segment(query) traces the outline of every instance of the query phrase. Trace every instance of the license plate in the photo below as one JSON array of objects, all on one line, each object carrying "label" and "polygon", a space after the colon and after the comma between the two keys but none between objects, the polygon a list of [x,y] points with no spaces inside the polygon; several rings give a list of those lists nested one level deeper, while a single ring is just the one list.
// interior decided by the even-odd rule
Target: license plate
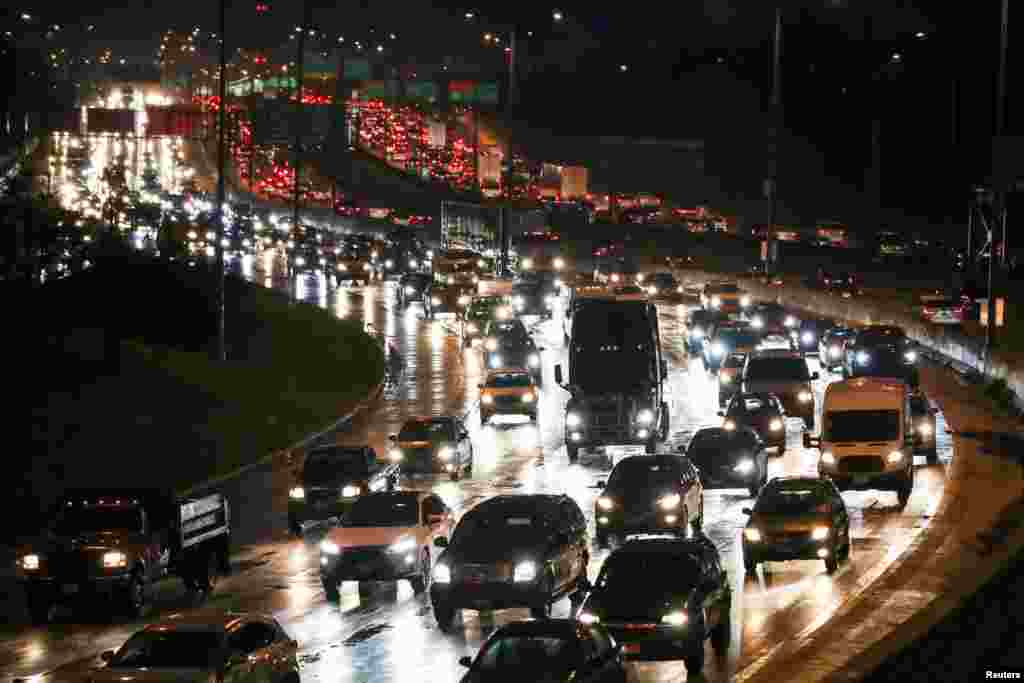
[{"label": "license plate", "polygon": [[621,456],[642,455],[646,453],[645,446],[625,445],[627,446],[610,446],[606,447],[606,454],[610,456]]},{"label": "license plate", "polygon": [[79,590],[79,584],[63,584],[62,587],[62,592],[65,594],[76,594]]}]

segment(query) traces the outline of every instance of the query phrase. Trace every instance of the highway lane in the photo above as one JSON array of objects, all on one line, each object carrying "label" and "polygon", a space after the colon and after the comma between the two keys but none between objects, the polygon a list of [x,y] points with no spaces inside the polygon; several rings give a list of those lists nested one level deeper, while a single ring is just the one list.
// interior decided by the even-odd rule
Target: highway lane
[{"label": "highway lane", "polygon": [[[527,616],[525,609],[483,614],[465,611],[453,636],[438,632],[426,596],[415,597],[407,584],[359,592],[354,584],[345,584],[339,604],[326,603],[319,583],[317,544],[323,529],[312,529],[302,541],[286,535],[286,495],[291,479],[286,469],[267,467],[251,470],[224,487],[235,507],[235,575],[222,580],[207,606],[267,611],[276,615],[302,646],[303,680],[362,681],[454,681],[460,676],[459,656],[473,653],[496,625]],[[375,410],[332,438],[341,443],[369,443],[381,451],[405,418],[417,414],[468,413],[477,461],[473,479],[455,483],[437,478],[403,483],[407,486],[430,487],[460,511],[490,495],[507,492],[568,492],[592,519],[596,480],[607,476],[608,459],[583,455],[580,465],[568,465],[562,437],[562,413],[567,394],[553,383],[553,363],[567,361],[558,320],[535,325],[539,345],[544,347],[544,381],[539,424],[480,428],[475,403],[482,370],[477,350],[464,350],[445,321],[425,321],[418,307],[400,311],[395,303],[393,281],[366,287],[337,287],[314,276],[302,276],[295,286],[297,296],[341,316],[370,322],[390,339],[404,358],[404,374],[390,385]],[[774,645],[825,619],[908,543],[942,493],[943,465],[926,467],[920,458],[917,485],[908,508],[898,513],[894,494],[846,492],[854,538],[853,561],[830,578],[820,562],[769,563],[756,577],[744,578],[737,537],[746,519],[740,510],[751,503],[746,491],[711,491],[706,497],[706,531],[722,552],[734,586],[733,645],[727,657],[718,659],[708,649],[707,680],[726,680],[736,670],[758,662]],[[84,623],[81,614],[64,613],[48,630],[19,625],[0,638],[0,676],[29,675],[62,667],[57,676],[73,678],[96,663],[97,652],[117,645],[141,624]],[[697,428],[718,423],[715,383],[682,349],[684,306],[661,306],[662,329],[669,356],[672,423],[669,451],[684,444]],[[801,448],[799,422],[789,421],[787,454],[771,458],[771,474],[814,473],[817,453]],[[632,681],[681,681],[686,675],[682,662],[631,664]],[[178,584],[167,583],[156,597],[152,616],[194,605]],[[280,264],[255,258],[241,268],[256,281],[282,287]],[[20,614],[18,592],[10,584],[6,588],[9,614]],[[940,456],[946,462],[952,453],[939,416]],[[609,551],[592,549],[592,578]],[[569,615],[568,600],[555,606],[554,615]]]}]

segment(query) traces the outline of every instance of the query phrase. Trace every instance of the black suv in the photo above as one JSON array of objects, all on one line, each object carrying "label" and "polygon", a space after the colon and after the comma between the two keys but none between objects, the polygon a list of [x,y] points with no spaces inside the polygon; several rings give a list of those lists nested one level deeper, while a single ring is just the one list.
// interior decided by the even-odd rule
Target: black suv
[{"label": "black suv", "polygon": [[633,539],[614,551],[603,564],[594,587],[583,604],[577,618],[584,624],[601,623],[623,647],[623,654],[629,657],[674,659],[682,655],[689,676],[695,676],[702,671],[704,660],[704,641],[710,638],[713,647],[720,655],[726,651],[730,636],[731,589],[717,549],[707,536],[700,534],[695,538],[651,537]]},{"label": "black suv", "polygon": [[762,439],[750,427],[738,426],[731,430],[720,428],[705,428],[698,431],[691,440],[685,452],[686,457],[697,467],[702,485],[706,488],[747,488],[753,498],[767,480],[767,457]]},{"label": "black suv", "polygon": [[432,281],[430,275],[419,273],[409,273],[402,276],[397,285],[397,296],[399,306],[405,307],[414,302],[420,302],[424,304],[425,308],[429,308],[429,304],[432,287]]},{"label": "black suv", "polygon": [[726,430],[734,430],[738,427],[751,427],[765,443],[766,448],[778,448],[778,454],[783,455],[786,449],[786,416],[784,407],[776,395],[768,393],[738,393],[733,397],[725,411],[718,414],[725,419],[722,427]]},{"label": "black suv", "polygon": [[492,320],[487,325],[484,342],[484,361],[487,369],[511,368],[520,368],[528,370],[538,384],[542,381],[541,353],[544,349],[538,348],[520,318],[509,320]]},{"label": "black suv", "polygon": [[449,631],[457,609],[487,610],[528,607],[533,618],[547,618],[554,602],[567,595],[577,604],[588,587],[589,546],[586,520],[578,505],[567,495],[530,494],[526,495],[499,495],[480,503],[462,517],[450,540],[438,538],[434,545],[444,549],[434,568],[430,594],[435,616],[442,631]]},{"label": "black suv", "polygon": [[607,483],[598,482],[597,487],[605,489],[595,502],[595,516],[597,524],[596,539],[600,546],[606,546],[611,535],[623,535],[656,531],[677,532],[699,531],[703,524],[703,490],[697,469],[687,458],[668,454],[623,457],[614,468]]}]

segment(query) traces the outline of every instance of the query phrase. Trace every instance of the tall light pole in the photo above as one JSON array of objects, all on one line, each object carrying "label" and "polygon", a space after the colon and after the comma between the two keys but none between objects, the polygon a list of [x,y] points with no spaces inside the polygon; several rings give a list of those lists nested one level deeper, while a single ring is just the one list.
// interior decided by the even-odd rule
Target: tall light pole
[{"label": "tall light pole", "polygon": [[[995,268],[997,231],[1002,223],[1002,233],[1000,265],[1005,265],[1007,256],[1006,207],[1006,194],[1004,186],[1004,179],[993,173],[995,196],[995,208],[992,225],[989,232],[988,267],[988,284],[986,342],[986,348],[989,354],[996,343],[995,335],[996,321],[996,302],[995,289],[996,281]],[[997,145],[1004,133],[1006,106],[1006,96],[1008,35],[1008,14],[1009,0],[1002,0],[1000,18],[1000,37],[997,82],[995,102],[995,117],[994,141]]]},{"label": "tall light pole", "polygon": [[310,9],[308,0],[303,0],[302,23],[298,41],[296,97],[295,110],[293,123],[294,129],[294,166],[295,170],[293,204],[293,229],[297,230],[299,225],[301,196],[300,180],[302,157],[302,151],[301,147],[302,139],[301,118],[303,110],[302,92],[304,77],[304,64],[306,37],[309,30],[310,20]]},{"label": "tall light pole", "polygon": [[215,247],[217,330],[217,360],[222,361],[226,360],[225,284],[224,250],[223,244],[225,231],[224,220],[226,157],[226,84],[227,76],[226,69],[227,53],[226,34],[226,0],[219,0],[219,97],[218,120],[218,162],[216,243]]},{"label": "tall light pole", "polygon": [[778,254],[773,252],[777,206],[777,187],[779,156],[778,152],[779,138],[779,128],[782,120],[781,103],[781,57],[782,35],[782,4],[777,4],[775,8],[773,39],[773,54],[769,133],[770,177],[764,186],[769,200],[769,213],[765,241],[766,265],[773,264],[773,257]]}]

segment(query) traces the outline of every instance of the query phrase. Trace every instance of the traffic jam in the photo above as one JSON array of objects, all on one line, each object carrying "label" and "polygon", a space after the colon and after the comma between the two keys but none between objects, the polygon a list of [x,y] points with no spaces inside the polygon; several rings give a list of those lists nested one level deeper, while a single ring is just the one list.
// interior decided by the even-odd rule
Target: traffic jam
[{"label": "traffic jam", "polygon": [[[939,463],[941,416],[920,386],[918,352],[900,328],[888,326],[845,327],[840,320],[809,319],[743,292],[741,281],[683,282],[672,268],[642,266],[624,254],[595,257],[593,271],[579,272],[554,237],[524,236],[512,277],[495,278],[494,256],[461,246],[433,251],[412,237],[339,236],[309,227],[277,235],[298,275],[329,276],[355,302],[350,309],[411,347],[423,368],[407,361],[404,407],[341,442],[308,448],[292,470],[282,500],[253,502],[238,486],[197,499],[155,498],[147,491],[69,491],[51,523],[48,544],[20,549],[16,570],[33,623],[55,629],[62,606],[101,593],[103,611],[152,622],[121,637],[86,667],[90,680],[410,680],[417,669],[403,659],[417,662],[420,680],[670,681],[682,674],[725,680],[749,659],[750,642],[772,637],[774,618],[791,630],[828,609],[884,554],[875,541],[910,504],[925,508],[941,495],[942,477],[927,469]],[[233,598],[230,553],[233,522],[230,505],[286,509],[288,540],[271,542],[304,577],[302,602],[266,598],[248,584]],[[178,575],[201,610],[161,608],[157,582]],[[388,642],[361,659],[353,633],[335,650],[345,619],[361,622],[360,633],[394,631]],[[465,402],[409,396],[425,382],[465,386]],[[379,606],[379,584],[390,586],[396,596]],[[245,208],[237,225],[262,224]],[[276,232],[252,230],[252,240],[273,240]]]}]

